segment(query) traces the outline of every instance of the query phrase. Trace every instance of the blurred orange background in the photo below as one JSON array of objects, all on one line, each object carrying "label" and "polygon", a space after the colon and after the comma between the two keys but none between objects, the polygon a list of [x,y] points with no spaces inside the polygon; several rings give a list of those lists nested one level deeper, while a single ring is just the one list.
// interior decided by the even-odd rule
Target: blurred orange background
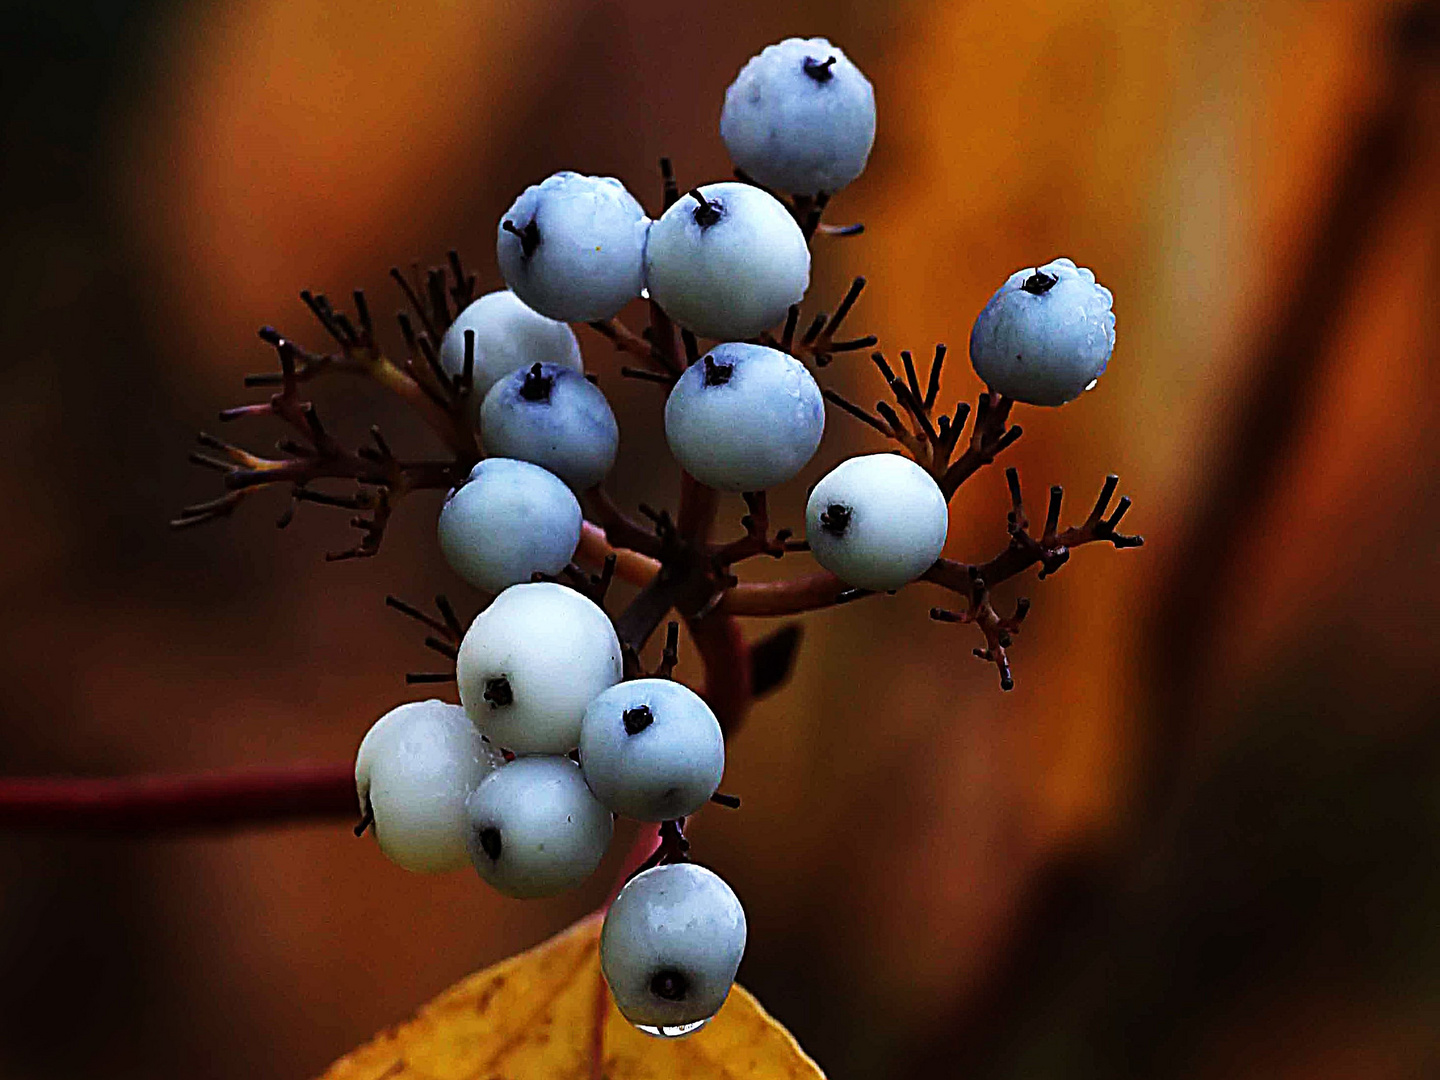
[{"label": "blurred orange background", "polygon": [[[1027,433],[1011,453],[1034,508],[1057,482],[1077,520],[1110,470],[1136,502],[1125,524],[1148,539],[1139,551],[1082,548],[1055,579],[1006,586],[1036,605],[1013,649],[1017,689],[1002,695],[968,628],[930,623],[925,588],[811,615],[793,682],[758,706],[731,748],[726,784],[745,804],[695,821],[696,854],[735,883],[752,923],[742,978],[833,1076],[1433,1076],[1440,1061],[1440,717],[1436,381],[1440,317],[1440,67],[1400,72],[1382,36],[1395,4],[1336,2],[734,3],[255,0],[64,4],[10,0],[0,58],[3,369],[0,422],[4,622],[0,773],[111,775],[348,757],[375,717],[409,696],[402,672],[426,665],[417,634],[380,603],[384,593],[477,605],[434,546],[432,502],[409,500],[376,559],[325,565],[320,553],[348,543],[343,514],[306,506],[285,533],[272,528],[281,501],[256,498],[228,523],[172,534],[166,517],[214,487],[184,462],[192,434],[273,360],[253,331],[268,322],[320,345],[296,292],[366,287],[380,316],[389,265],[437,261],[453,245],[494,289],[493,224],[520,188],[561,167],[616,176],[657,209],[659,156],[673,157],[684,186],[729,174],[716,123],[724,89],[749,54],[789,34],[831,36],[874,80],[881,126],[868,172],[833,202],[832,220],[863,220],[864,236],[820,243],[811,305],[831,305],[855,272],[871,281],[850,322],[891,350],[952,345],[947,398],[981,390],[963,359],[971,319],[1009,272],[1063,254],[1093,268],[1116,295],[1119,345],[1099,388],[1063,410],[1019,409]],[[497,898],[469,875],[412,877],[334,824],[230,835],[142,839],[0,834],[0,1077],[308,1075],[466,973],[550,935],[604,898],[607,869],[578,895],[528,904]],[[621,416],[620,498],[673,501],[676,485],[647,466],[660,449],[657,388],[620,380],[613,350],[586,330],[581,344]],[[949,554],[978,562],[1004,547],[1005,479],[989,468],[955,498]],[[398,447],[429,445],[391,403],[339,384],[320,399],[340,430],[378,419]],[[806,482],[876,438],[835,415]],[[859,358],[832,367],[835,385],[864,401],[882,388]],[[1393,113],[1394,169],[1356,142]],[[772,508],[779,525],[799,519],[804,482]],[[1326,220],[1343,241],[1313,259]]]}]

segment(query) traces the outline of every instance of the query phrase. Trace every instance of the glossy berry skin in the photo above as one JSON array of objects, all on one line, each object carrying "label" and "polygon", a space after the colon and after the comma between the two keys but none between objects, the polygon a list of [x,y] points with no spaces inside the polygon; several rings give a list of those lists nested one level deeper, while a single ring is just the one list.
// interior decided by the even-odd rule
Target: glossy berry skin
[{"label": "glossy berry skin", "polygon": [[574,590],[551,582],[520,584],[504,591],[474,621],[462,640],[457,659],[457,680],[460,698],[473,724],[495,744],[518,754],[565,754],[579,744],[581,721],[589,701],[621,679],[621,648],[613,626],[601,607]]},{"label": "glossy berry skin", "polygon": [[622,682],[599,694],[587,707],[581,728],[580,753],[583,774],[598,799],[613,812],[639,820],[656,822],[687,817],[702,808],[719,786],[724,767],[724,741],[719,723],[708,705],[693,690],[667,679],[648,678]]},{"label": "glossy berry skin", "polygon": [[511,291],[507,289],[482,295],[463,310],[442,337],[439,352],[440,364],[449,375],[456,378],[463,373],[465,354],[465,330],[474,331],[474,358],[472,393],[474,400],[481,401],[495,383],[512,372],[542,361],[582,373],[583,365],[578,343],[568,324],[541,315],[530,308]]},{"label": "glossy berry skin", "polygon": [[701,482],[722,491],[759,491],[789,481],[809,462],[819,444],[824,428],[823,398],[817,383],[801,362],[773,348],[743,343],[720,344],[685,371],[671,392],[665,408],[665,431],[671,451],[684,469]]},{"label": "glossy berry skin", "polygon": [[593,873],[606,852],[613,833],[613,816],[592,796],[576,764],[565,756],[521,757],[497,769],[478,786],[466,804],[470,860],[481,877],[499,891],[515,898],[550,897],[580,884]]},{"label": "glossy berry skin", "polygon": [[629,1021],[643,1029],[678,1028],[697,1025],[713,1017],[727,997],[746,944],[746,920],[742,906],[730,887],[714,872],[689,862],[658,866],[636,875],[622,888],[606,916],[600,939],[601,967],[617,1006]]},{"label": "glossy berry skin", "polygon": [[549,364],[535,364],[527,369],[517,370],[498,382],[488,393],[481,409],[481,433],[487,453],[537,464],[558,476],[576,491],[586,491],[600,482],[613,465],[618,445],[618,425],[604,394],[577,371]]},{"label": "glossy berry skin", "polygon": [[642,208],[617,179],[560,172],[525,190],[502,217],[497,230],[497,259],[506,284],[529,306],[549,318],[572,322],[603,320],[615,315],[626,303],[640,294],[643,284],[645,245],[650,223]]},{"label": "glossy berry skin", "polygon": [[823,38],[793,38],[768,47],[746,64],[727,91],[719,127],[722,137],[736,166],[758,183],[782,192],[810,196],[839,191],[863,171],[875,137],[876,115],[872,84],[842,51]]},{"label": "glossy berry skin", "polygon": [[675,322],[701,336],[721,340],[749,339],[784,321],[789,307],[801,301],[809,284],[810,254],[804,236],[789,211],[776,198],[752,185],[728,182],[708,185],[680,198],[652,226],[646,254],[646,274],[650,295]]},{"label": "glossy berry skin", "polygon": [[1040,267],[1015,272],[991,298],[975,322],[970,339],[970,357],[976,372],[992,390],[1023,403],[1056,407],[1076,398],[1103,374],[1115,344],[1115,322],[1110,291],[1096,282],[1093,272],[1063,258]]},{"label": "glossy berry skin", "polygon": [[462,578],[481,589],[496,594],[514,584],[530,581],[535,573],[559,574],[572,558],[581,536],[582,512],[573,492],[555,475],[532,463],[503,458],[488,458],[476,464],[467,482],[450,493],[439,514],[438,541],[449,564]]},{"label": "glossy berry skin", "polygon": [[361,814],[373,817],[372,830],[384,855],[402,868],[420,872],[441,872],[461,868],[468,860],[465,803],[469,795],[502,761],[500,753],[483,741],[461,707],[433,699],[400,705],[380,718],[366,734],[356,755],[355,778]]},{"label": "glossy berry skin", "polygon": [[817,562],[853,587],[880,591],[896,589],[919,577],[937,560],[944,545],[948,527],[948,505],[935,480],[913,460],[896,453],[880,453],[849,458],[821,479],[809,497],[806,513],[806,538]]}]

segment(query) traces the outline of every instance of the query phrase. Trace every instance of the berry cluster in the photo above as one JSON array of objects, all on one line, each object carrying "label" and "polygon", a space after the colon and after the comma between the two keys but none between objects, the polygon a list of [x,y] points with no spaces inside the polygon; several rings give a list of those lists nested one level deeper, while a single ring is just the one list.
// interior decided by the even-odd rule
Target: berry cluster
[{"label": "berry cluster", "polygon": [[[680,823],[715,797],[724,768],[724,738],[718,719],[700,694],[668,678],[670,660],[657,677],[625,678],[621,642],[604,609],[575,589],[539,580],[507,587],[473,621],[455,654],[460,707],[437,700],[402,705],[382,717],[364,738],[356,760],[356,783],[363,816],[387,856],[408,870],[447,871],[472,863],[482,880],[517,899],[550,896],[579,885],[595,871],[611,842],[614,816],[670,825],[676,838],[661,853],[684,857]],[[691,864],[662,865],[658,862],[625,886],[607,918],[601,950],[618,1005],[634,1023],[656,1033],[682,1034],[701,1026],[722,1004],[743,950],[746,923],[737,899],[717,874]]]},{"label": "berry cluster", "polygon": [[[394,271],[415,313],[399,317],[409,356],[397,365],[380,352],[363,295],[357,292],[355,322],[320,296],[301,295],[340,346],[339,354],[311,354],[268,328],[282,371],[249,382],[279,387],[271,402],[226,411],[226,419],[269,412],[297,430],[280,459],[264,459],[207,435],[196,460],[226,472],[227,495],[184,512],[180,526],[226,515],[253,489],[288,482],[294,505],[318,501],[364,511],[360,546],[339,556],[374,554],[396,500],[416,489],[450,489],[438,516],[438,545],[455,573],[494,599],[465,628],[442,597],[440,621],[391,600],[443,636],[426,642],[454,661],[454,673],[412,676],[412,681],[456,681],[460,705],[434,700],[401,705],[376,722],[359,747],[354,774],[363,817],[386,856],[407,869],[434,872],[471,864],[486,882],[509,897],[545,897],[581,884],[600,865],[619,815],[659,825],[659,845],[615,896],[601,935],[601,964],[620,1011],[644,1031],[674,1037],[701,1027],[724,1002],[745,946],[746,917],[734,893],[715,873],[690,862],[682,823],[711,801],[739,805],[720,794],[727,731],[748,699],[784,677],[795,635],[747,651],[728,629],[737,615],[803,611],[926,580],[966,597],[965,611],[931,610],[935,619],[976,624],[1008,690],[1007,649],[1027,606],[1002,619],[990,603],[988,587],[1037,563],[1050,574],[1083,542],[1140,543],[1115,531],[1128,499],[1107,517],[1114,478],[1083,525],[1059,530],[1060,489],[1053,489],[1043,534],[1032,536],[1013,469],[1009,547],[989,563],[969,567],[943,558],[950,496],[1020,434],[1007,420],[1014,401],[1058,406],[1095,384],[1115,344],[1110,292],[1067,259],[1015,273],[980,312],[969,342],[972,365],[989,387],[962,442],[970,407],[936,410],[945,347],[938,347],[924,386],[908,351],[899,378],[881,352],[871,356],[904,415],[882,400],[872,413],[821,387],[815,375],[838,355],[874,347],[876,338],[835,339],[865,282],[859,278],[834,312],[799,328],[815,238],[857,233],[821,222],[829,198],[863,171],[875,134],[874,92],[865,76],[829,41],[789,39],[753,57],[727,92],[720,127],[739,179],[680,192],[665,162],[665,209],[654,221],[618,180],[562,171],[525,190],[498,222],[495,247],[506,289],[479,297],[457,258],[419,284]],[[601,486],[616,457],[619,427],[604,394],[585,368],[571,323],[586,323],[646,365],[622,373],[665,385],[664,436],[687,481],[677,515],[642,507],[651,528],[625,516]],[[350,452],[328,433],[298,387],[330,369],[364,372],[411,402],[455,453],[452,462],[403,462],[373,428],[374,445]],[[795,478],[817,452],[830,403],[882,432],[904,451],[851,457],[818,481],[807,500],[804,540],[770,530],[765,491]],[[640,650],[673,609],[688,623],[707,669],[707,698],[671,679],[678,623],[671,622],[664,659],[653,673],[641,669]],[[742,585],[731,570],[742,559],[809,550],[822,570],[790,581]],[[741,538],[717,544],[707,539],[719,492],[741,493],[748,509]],[[615,576],[640,587],[637,597],[613,618],[602,605]],[[652,316],[645,335],[631,333],[615,316],[641,298]],[[356,495],[335,495],[313,485],[338,478],[359,482]]]}]

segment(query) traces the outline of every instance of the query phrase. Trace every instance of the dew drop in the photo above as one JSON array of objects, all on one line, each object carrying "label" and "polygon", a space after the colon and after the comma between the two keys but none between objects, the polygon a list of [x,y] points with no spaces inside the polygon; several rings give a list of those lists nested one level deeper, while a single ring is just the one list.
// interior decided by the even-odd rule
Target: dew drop
[{"label": "dew drop", "polygon": [[661,1038],[678,1038],[692,1034],[707,1025],[713,1017],[708,1017],[694,1022],[678,1025],[655,1025],[637,1024],[633,1025],[640,1031],[651,1036]]}]

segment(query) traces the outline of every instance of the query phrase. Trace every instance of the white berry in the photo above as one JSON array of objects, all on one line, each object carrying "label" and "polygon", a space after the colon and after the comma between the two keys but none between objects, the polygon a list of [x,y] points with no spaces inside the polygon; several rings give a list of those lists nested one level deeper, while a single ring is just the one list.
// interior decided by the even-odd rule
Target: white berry
[{"label": "white berry", "polygon": [[517,754],[564,754],[578,746],[582,718],[590,701],[622,678],[621,646],[609,618],[600,607],[577,591],[555,583],[542,582],[514,586],[501,593],[474,621],[462,640],[457,659],[457,679],[460,699],[475,726],[494,743]]},{"label": "white berry", "polygon": [[659,822],[689,816],[704,806],[717,789],[724,769],[724,740],[717,718],[701,697],[682,684],[664,679],[649,678],[622,682],[599,694],[588,706],[581,726],[580,753],[583,775],[598,799],[612,811],[638,820]]},{"label": "white berry", "polygon": [[896,589],[920,576],[938,559],[945,542],[949,520],[946,501],[933,477],[911,459],[895,453],[880,453],[849,458],[821,479],[809,497],[806,513],[807,543],[818,562],[851,586],[879,591]]},{"label": "white berry", "polygon": [[650,295],[672,319],[700,336],[721,340],[750,339],[783,321],[790,306],[800,302],[809,284],[810,254],[804,237],[790,212],[773,196],[749,184],[727,182],[708,185],[679,199],[652,225],[646,253],[646,274]]},{"label": "white berry", "polygon": [[600,939],[601,967],[619,1011],[631,1022],[651,1034],[673,1036],[696,1030],[717,1013],[727,997],[746,944],[746,920],[742,906],[730,887],[713,871],[687,862],[658,866],[636,875],[622,888],[606,916]]},{"label": "white berry", "polygon": [[537,363],[506,376],[491,389],[481,408],[481,431],[487,453],[531,462],[553,472],[578,492],[588,490],[600,482],[612,466],[618,447],[618,424],[603,393],[577,371],[554,365]]},{"label": "white berry", "polygon": [[1018,271],[991,297],[974,324],[970,339],[970,358],[977,373],[992,390],[1019,401],[1037,405],[1058,406],[1073,399],[1092,386],[1105,369],[1116,342],[1112,292],[1097,283],[1093,272],[1062,258],[1040,267]]},{"label": "white berry", "polygon": [[480,784],[466,803],[470,859],[480,876],[496,889],[514,898],[550,897],[580,884],[596,870],[607,849],[613,833],[613,816],[593,797],[576,764],[567,757],[522,757],[500,767]]},{"label": "white berry", "polygon": [[497,229],[497,257],[505,282],[524,302],[543,315],[568,322],[604,320],[616,314],[630,300],[638,296],[644,284],[644,251],[650,222],[640,205],[616,179],[560,172],[525,190],[504,214]]},{"label": "white berry", "polygon": [[834,194],[863,172],[874,140],[876,121],[874,94],[871,83],[842,51],[823,38],[792,38],[770,46],[748,61],[727,91],[720,124],[721,135],[736,166],[758,183],[777,190],[800,195]]},{"label": "white berry", "polygon": [[406,703],[385,714],[369,730],[360,744],[355,764],[355,780],[362,816],[370,817],[375,838],[385,856],[405,869],[427,873],[458,869],[468,861],[465,799],[503,760],[498,752],[483,741],[461,707],[436,700]]},{"label": "white berry", "polygon": [[671,392],[665,408],[665,432],[672,452],[683,468],[703,484],[727,491],[759,491],[789,481],[809,462],[819,444],[824,428],[823,398],[818,385],[802,363],[774,348],[743,343],[720,344],[686,370]]},{"label": "white berry", "polygon": [[465,354],[465,331],[473,331],[474,337],[472,393],[475,401],[481,401],[495,383],[510,373],[538,362],[548,363],[582,372],[583,366],[579,346],[574,334],[566,323],[543,316],[529,307],[508,288],[482,295],[467,306],[442,336],[439,352],[441,365],[450,376],[457,377],[463,373]]},{"label": "white berry", "polygon": [[582,513],[576,497],[561,479],[535,464],[503,458],[490,458],[477,463],[465,484],[451,492],[439,513],[438,536],[441,549],[452,568],[467,581],[485,591],[497,593],[514,584],[530,581],[535,573],[558,575],[572,559],[581,535]]}]

